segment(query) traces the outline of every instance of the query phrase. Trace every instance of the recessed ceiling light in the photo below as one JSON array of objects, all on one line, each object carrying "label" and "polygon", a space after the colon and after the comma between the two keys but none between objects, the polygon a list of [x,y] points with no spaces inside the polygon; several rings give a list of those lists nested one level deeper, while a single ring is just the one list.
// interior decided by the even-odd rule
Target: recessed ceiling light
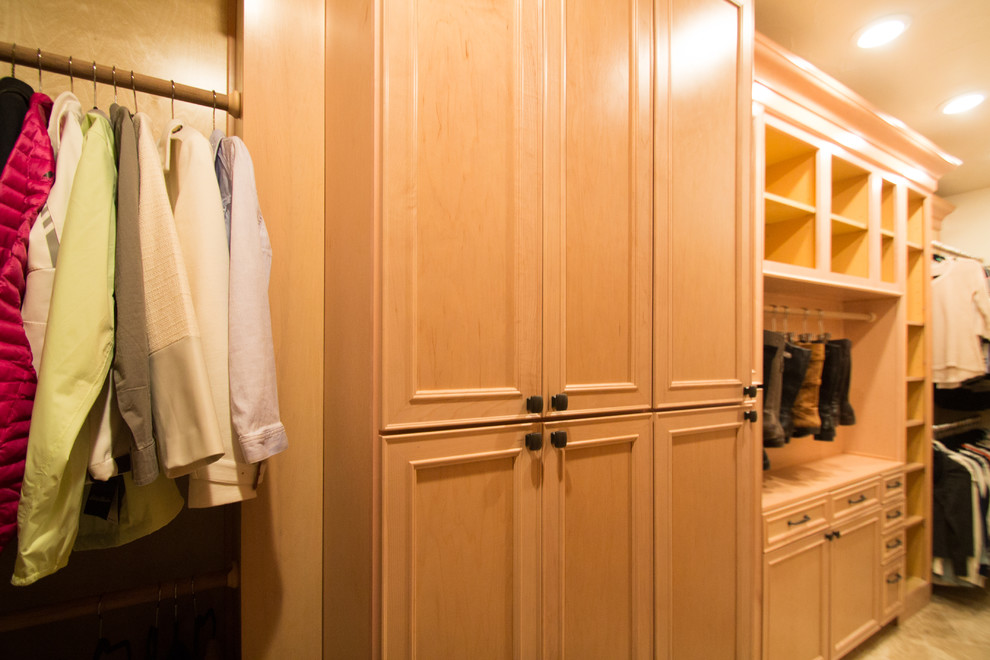
[{"label": "recessed ceiling light", "polygon": [[860,47],[866,49],[878,47],[894,40],[905,31],[910,23],[910,18],[905,15],[894,15],[874,22],[863,29],[858,35],[856,44]]},{"label": "recessed ceiling light", "polygon": [[944,104],[942,108],[943,113],[949,115],[962,113],[972,109],[981,104],[985,99],[985,95],[981,93],[967,93],[955,97]]}]

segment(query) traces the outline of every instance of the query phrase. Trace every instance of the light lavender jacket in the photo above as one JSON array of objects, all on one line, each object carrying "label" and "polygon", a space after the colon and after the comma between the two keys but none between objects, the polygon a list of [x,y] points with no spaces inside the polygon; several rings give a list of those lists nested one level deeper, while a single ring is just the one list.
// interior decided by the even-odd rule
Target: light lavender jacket
[{"label": "light lavender jacket", "polygon": [[280,419],[276,383],[276,371],[268,295],[272,250],[257,196],[252,159],[244,142],[238,137],[222,138],[217,155],[220,189],[225,206],[229,206],[230,239],[229,328],[229,375],[232,425],[245,459],[253,464],[287,449],[287,435]]}]

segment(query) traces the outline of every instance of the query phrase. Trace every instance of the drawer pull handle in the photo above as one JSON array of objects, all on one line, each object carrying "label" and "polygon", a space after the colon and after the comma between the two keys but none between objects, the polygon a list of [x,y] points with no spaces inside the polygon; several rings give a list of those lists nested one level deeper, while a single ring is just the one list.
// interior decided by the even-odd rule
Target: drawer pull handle
[{"label": "drawer pull handle", "polygon": [[887,584],[895,584],[901,581],[902,577],[900,573],[898,573],[893,576],[887,578],[886,581]]},{"label": "drawer pull handle", "polygon": [[886,516],[887,520],[891,520],[896,519],[902,516],[903,514],[901,510],[896,510],[894,511],[886,514]]},{"label": "drawer pull handle", "polygon": [[860,495],[858,499],[851,499],[851,498],[847,500],[848,504],[853,505],[861,503],[867,500],[867,496],[865,493]]},{"label": "drawer pull handle", "polygon": [[897,482],[888,483],[886,486],[887,489],[893,489],[901,487],[903,485],[901,481],[895,481]]},{"label": "drawer pull handle", "polygon": [[886,549],[890,550],[894,549],[903,545],[903,541],[899,538],[893,541],[886,544]]},{"label": "drawer pull handle", "polygon": [[811,519],[809,515],[805,514],[801,520],[797,521],[792,521],[788,520],[787,523],[788,526],[796,526],[804,524],[810,521]]}]

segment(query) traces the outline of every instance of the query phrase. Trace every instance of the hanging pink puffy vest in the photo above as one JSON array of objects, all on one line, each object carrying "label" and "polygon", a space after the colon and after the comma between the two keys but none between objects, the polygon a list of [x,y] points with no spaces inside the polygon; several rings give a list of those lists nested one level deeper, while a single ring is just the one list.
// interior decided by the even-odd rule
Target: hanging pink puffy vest
[{"label": "hanging pink puffy vest", "polygon": [[37,378],[32,365],[32,354],[23,326],[21,307],[25,286],[28,239],[31,227],[47,198],[55,177],[55,160],[47,129],[53,101],[44,94],[34,93],[18,138],[0,177],[0,551],[16,535],[17,514]]}]

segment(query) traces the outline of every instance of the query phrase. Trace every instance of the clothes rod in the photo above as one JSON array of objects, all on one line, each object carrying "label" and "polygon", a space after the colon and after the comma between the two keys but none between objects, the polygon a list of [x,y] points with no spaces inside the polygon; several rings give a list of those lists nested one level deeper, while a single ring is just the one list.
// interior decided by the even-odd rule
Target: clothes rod
[{"label": "clothes rod", "polygon": [[229,570],[204,574],[194,577],[163,582],[156,584],[103,594],[12,613],[0,615],[0,633],[86,616],[96,616],[108,611],[143,604],[169,600],[222,587],[237,588],[239,584],[238,566],[235,562]]},{"label": "clothes rod", "polygon": [[937,251],[974,260],[983,263],[983,259],[982,258],[937,241],[932,241],[931,244],[932,248]]},{"label": "clothes rod", "polygon": [[970,417],[960,420],[940,424],[936,424],[932,427],[934,434],[943,433],[947,431],[980,427],[982,425],[982,421],[980,417]]},{"label": "clothes rod", "polygon": [[137,91],[209,107],[224,111],[236,118],[241,117],[241,104],[240,93],[236,91],[226,94],[194,87],[138,73],[118,67],[109,66],[82,59],[29,48],[6,42],[0,42],[0,61],[9,62],[35,70],[40,69],[90,82],[94,81],[115,86],[122,90]]},{"label": "clothes rod", "polygon": [[788,318],[802,318],[807,317],[808,320],[826,319],[835,320],[847,320],[867,322],[873,323],[876,319],[876,315],[871,312],[867,313],[837,312],[801,307],[795,307],[780,305],[768,305],[764,306],[764,313],[782,315]]}]

